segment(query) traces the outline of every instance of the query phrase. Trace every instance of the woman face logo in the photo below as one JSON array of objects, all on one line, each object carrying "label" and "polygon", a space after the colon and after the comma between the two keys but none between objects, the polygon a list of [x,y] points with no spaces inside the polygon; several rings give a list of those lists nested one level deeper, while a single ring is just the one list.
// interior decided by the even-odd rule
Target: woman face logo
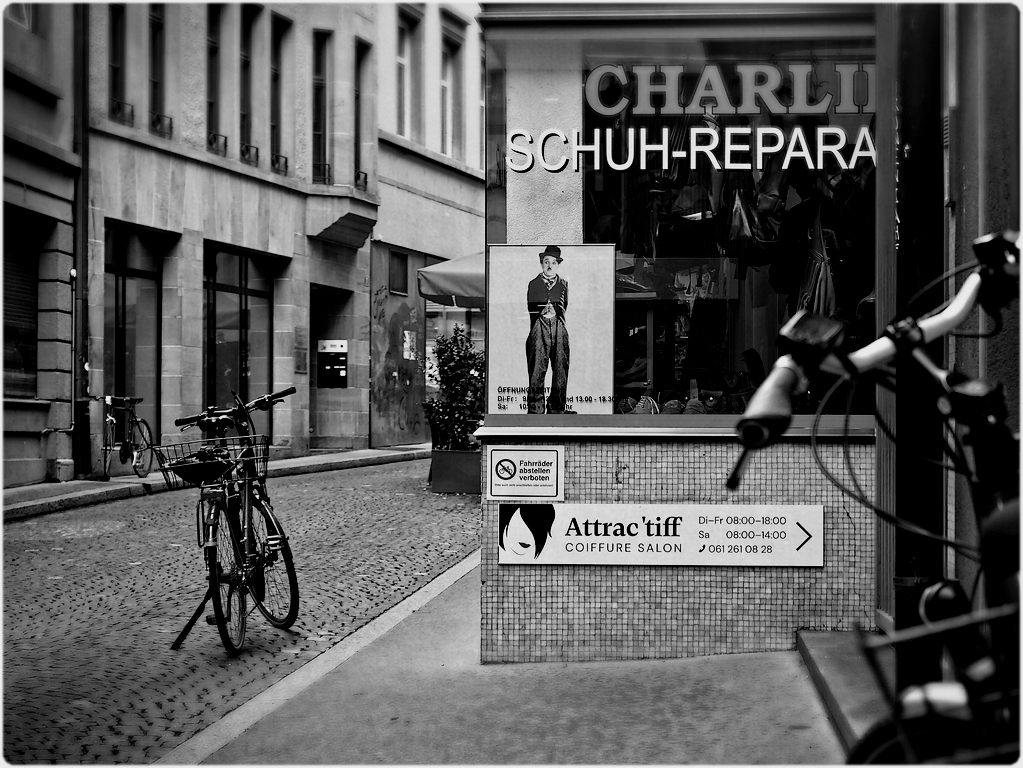
[{"label": "woman face logo", "polygon": [[516,510],[509,521],[504,536],[505,550],[519,557],[528,556],[533,558],[535,547],[535,542],[533,534],[522,518],[520,510]]}]

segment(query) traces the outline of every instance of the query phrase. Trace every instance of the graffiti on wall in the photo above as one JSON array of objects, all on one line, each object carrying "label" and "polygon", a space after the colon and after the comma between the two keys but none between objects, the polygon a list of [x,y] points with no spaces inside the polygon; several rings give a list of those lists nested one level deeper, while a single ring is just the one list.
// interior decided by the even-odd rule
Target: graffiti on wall
[{"label": "graffiti on wall", "polygon": [[426,441],[421,401],[426,397],[418,351],[421,343],[420,317],[417,308],[410,308],[403,297],[391,297],[385,285],[373,291],[373,364],[371,418],[372,441],[374,445],[403,444]]}]

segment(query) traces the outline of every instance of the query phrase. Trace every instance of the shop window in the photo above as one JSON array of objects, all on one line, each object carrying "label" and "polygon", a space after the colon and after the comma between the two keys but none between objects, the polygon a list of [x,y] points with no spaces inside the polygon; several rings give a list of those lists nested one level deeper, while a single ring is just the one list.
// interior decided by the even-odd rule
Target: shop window
[{"label": "shop window", "polygon": [[[159,435],[161,355],[161,309],[160,274],[163,258],[169,247],[166,239],[152,235],[143,235],[122,227],[107,229],[105,242],[103,394],[144,398],[137,411]],[[123,413],[119,415],[118,429],[123,429]]]},{"label": "shop window", "polygon": [[[207,244],[204,261],[204,322],[206,337],[204,360],[204,387],[207,403],[223,406],[233,403],[232,389],[246,402],[272,390],[272,278],[263,261]],[[269,434],[271,424],[267,414],[257,413],[252,416],[257,432]]]},{"label": "shop window", "polygon": [[408,255],[404,253],[396,252],[391,251],[389,258],[389,289],[392,294],[408,295],[409,290],[408,261]]},{"label": "shop window", "polygon": [[[489,158],[488,182],[518,188],[503,207],[488,208],[488,242],[527,242],[538,205],[547,216],[582,221],[581,243],[557,243],[565,250],[579,245],[610,248],[606,258],[581,249],[562,271],[582,283],[579,268],[612,271],[613,292],[596,296],[573,293],[573,307],[598,301],[613,318],[612,355],[604,351],[612,382],[611,390],[569,376],[568,394],[601,401],[578,412],[738,414],[778,355],[776,332],[799,308],[842,320],[850,346],[874,339],[874,45],[872,37],[849,37],[844,29],[817,24],[813,34],[743,39],[613,41],[581,38],[563,46],[545,44],[542,78],[524,51],[508,52],[516,43],[500,41],[494,61],[522,61],[522,69],[495,69],[507,90],[498,137],[505,150]],[[521,258],[523,271],[538,274],[537,256],[550,242],[532,247],[498,252],[504,260]],[[572,342],[572,371],[577,368],[587,329],[572,324],[574,308],[566,315]],[[814,413],[827,384],[812,382],[810,393],[795,404],[799,413]],[[565,177],[579,173],[580,196],[562,203]],[[502,296],[492,277],[490,307],[522,298]],[[519,379],[487,382],[489,387],[525,387]],[[827,412],[844,412],[847,399],[839,394]],[[872,393],[853,408],[854,413],[872,410]]]}]

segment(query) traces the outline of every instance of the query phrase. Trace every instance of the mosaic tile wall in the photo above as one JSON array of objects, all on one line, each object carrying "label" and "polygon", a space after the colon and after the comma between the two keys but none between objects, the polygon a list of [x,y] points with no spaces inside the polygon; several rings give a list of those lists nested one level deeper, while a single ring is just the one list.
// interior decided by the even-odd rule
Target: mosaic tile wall
[{"label": "mosaic tile wall", "polygon": [[[565,447],[566,503],[620,503],[823,504],[825,523],[825,567],[552,566],[498,565],[498,502],[483,500],[481,660],[485,663],[648,659],[794,649],[796,630],[851,630],[856,621],[873,628],[874,576],[874,518],[827,481],[815,463],[808,442],[785,443],[751,456],[740,490],[730,493],[723,484],[740,452],[734,441],[676,442],[564,442],[495,440],[493,444],[533,446],[560,445]],[[874,496],[874,445],[853,444],[850,463],[865,494]],[[851,484],[841,443],[825,443],[819,448],[827,468],[846,485]]]}]

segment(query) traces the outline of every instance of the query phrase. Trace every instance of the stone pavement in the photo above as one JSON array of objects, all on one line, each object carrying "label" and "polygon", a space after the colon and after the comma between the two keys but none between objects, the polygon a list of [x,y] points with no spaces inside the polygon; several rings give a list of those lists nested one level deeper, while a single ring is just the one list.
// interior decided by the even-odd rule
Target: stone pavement
[{"label": "stone pavement", "polygon": [[[820,698],[799,699],[811,724],[790,717],[791,735],[818,737],[811,762],[833,762],[835,748],[815,730],[817,708],[822,701],[841,751],[883,713],[883,705],[848,633],[799,633],[797,653],[760,654],[663,661],[613,663],[558,665],[479,665],[479,582],[464,574],[467,555],[479,546],[479,497],[431,495],[426,485],[429,445],[270,461],[271,490],[296,549],[302,595],[301,619],[291,632],[279,632],[258,619],[251,621],[246,651],[236,660],[225,657],[214,628],[199,622],[179,652],[168,648],[200,598],[192,517],[194,491],[167,493],[159,476],[34,486],[4,490],[5,535],[4,756],[10,762],[232,762],[257,734],[271,741],[293,709],[320,690],[332,691],[328,701],[314,699],[317,708],[352,707],[356,715],[364,702],[345,699],[332,680],[348,680],[378,652],[401,661],[402,677],[390,680],[398,691],[436,667],[426,648],[454,655],[440,663],[516,692],[518,679],[540,681],[520,689],[540,701],[575,688],[593,698],[613,690],[643,667],[674,670],[667,689],[643,689],[655,697],[638,710],[671,731],[700,714],[677,709],[681,700],[701,701],[702,689],[683,697],[676,685],[693,683],[687,670],[706,669],[730,692],[722,712],[746,699],[748,685],[729,689],[735,680],[752,681],[751,657],[767,656],[758,666],[783,670],[781,681],[812,679]],[[428,754],[442,762],[495,762],[494,758],[461,760],[458,755],[515,754],[513,744],[480,738],[476,730],[501,732],[505,716],[535,718],[539,733],[517,734],[547,744],[531,752],[545,761],[579,762],[544,736],[547,719],[498,697],[486,703],[495,718],[466,729],[465,713]],[[708,744],[688,742],[669,754],[680,761],[719,762],[747,745],[744,734],[728,739],[723,725],[704,731]],[[303,759],[270,753],[248,755],[253,762],[344,762],[333,744],[315,757],[302,739]],[[596,740],[587,761],[646,762],[655,747],[636,747],[633,760]],[[365,731],[360,754],[344,753],[355,762],[376,762],[374,740],[395,728]],[[409,714],[439,725],[423,690]],[[410,752],[391,751],[384,762],[429,762]],[[572,719],[571,741],[592,726]],[[590,678],[611,681],[608,689],[588,685]],[[385,685],[381,701],[400,704]],[[444,621],[421,624],[436,610]],[[641,728],[637,732],[656,742],[660,737]],[[404,740],[402,749],[414,749],[419,740]],[[411,633],[411,647],[399,645]]]},{"label": "stone pavement", "polygon": [[299,620],[290,631],[275,630],[257,614],[250,618],[245,650],[235,660],[227,657],[214,628],[199,620],[179,651],[169,647],[205,593],[205,579],[194,524],[195,490],[145,494],[4,523],[4,756],[8,762],[151,762],[218,721],[246,702],[310,662],[477,550],[480,542],[479,497],[432,494],[427,487],[428,460],[415,460],[273,479],[268,487],[292,543],[301,593]]}]

